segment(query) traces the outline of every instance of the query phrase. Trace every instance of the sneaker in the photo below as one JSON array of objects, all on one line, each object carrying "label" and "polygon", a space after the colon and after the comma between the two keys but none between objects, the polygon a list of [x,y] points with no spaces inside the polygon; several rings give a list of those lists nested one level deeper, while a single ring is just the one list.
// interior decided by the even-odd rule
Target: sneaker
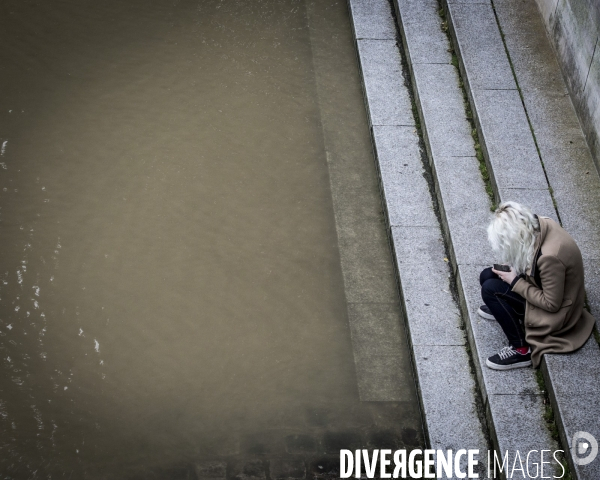
[{"label": "sneaker", "polygon": [[528,367],[532,365],[531,356],[531,348],[526,354],[522,354],[517,351],[511,346],[506,346],[499,353],[490,357],[486,360],[486,364],[489,368],[497,370],[507,370],[517,368]]},{"label": "sneaker", "polygon": [[495,320],[494,316],[491,312],[488,306],[484,304],[485,305],[480,306],[477,312],[479,316],[485,319],[491,320]]}]

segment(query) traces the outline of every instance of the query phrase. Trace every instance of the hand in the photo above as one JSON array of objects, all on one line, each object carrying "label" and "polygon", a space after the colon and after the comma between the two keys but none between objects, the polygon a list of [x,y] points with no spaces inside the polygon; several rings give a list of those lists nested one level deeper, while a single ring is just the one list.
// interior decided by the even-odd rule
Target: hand
[{"label": "hand", "polygon": [[499,276],[501,280],[502,280],[510,285],[517,276],[516,272],[511,268],[512,269],[508,272],[499,271],[492,268],[492,272]]}]

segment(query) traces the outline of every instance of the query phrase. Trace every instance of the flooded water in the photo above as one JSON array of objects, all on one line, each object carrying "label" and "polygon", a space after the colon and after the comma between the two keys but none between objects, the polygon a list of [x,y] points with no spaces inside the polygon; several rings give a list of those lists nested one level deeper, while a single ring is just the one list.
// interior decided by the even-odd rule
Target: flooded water
[{"label": "flooded water", "polygon": [[201,477],[276,478],[275,470],[299,477],[325,474],[336,462],[336,449],[377,444],[377,438],[397,446],[419,445],[422,440],[417,402],[376,404],[359,401],[318,95],[311,39],[311,15],[327,15],[347,40],[343,50],[331,48],[326,61],[340,65],[336,82],[350,81],[345,108],[359,119],[339,126],[345,136],[361,139],[366,161],[372,163],[366,122],[361,100],[345,0],[128,0],[4,0],[0,5],[0,469],[3,478],[194,478]]}]

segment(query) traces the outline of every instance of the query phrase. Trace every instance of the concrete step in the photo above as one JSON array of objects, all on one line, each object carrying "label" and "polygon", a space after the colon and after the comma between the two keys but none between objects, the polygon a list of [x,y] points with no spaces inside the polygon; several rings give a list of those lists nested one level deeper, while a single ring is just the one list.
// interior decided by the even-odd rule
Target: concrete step
[{"label": "concrete step", "polygon": [[[494,0],[493,6],[522,99],[554,199],[557,211],[563,226],[576,240],[582,251],[585,268],[587,297],[590,308],[596,319],[596,326],[600,328],[600,199],[600,178],[568,92],[554,51],[545,30],[543,21],[535,3],[507,0]],[[600,349],[594,339],[590,339],[584,349],[572,355],[547,355],[542,368],[558,422],[563,445],[568,445],[576,432],[584,430],[600,440],[600,415],[592,406],[600,394]],[[588,465],[570,464],[579,479],[600,479],[600,458]]]},{"label": "concrete step", "polygon": [[[494,258],[488,244],[485,230],[490,217],[490,201],[480,172],[470,125],[466,118],[464,100],[457,69],[452,63],[449,40],[441,27],[442,20],[438,12],[440,7],[436,0],[397,0],[395,4],[411,76],[429,159],[434,173],[434,180],[446,235],[451,247],[451,261],[457,281],[479,385],[484,402],[494,445],[499,452],[526,452],[545,449],[555,450],[557,446],[552,439],[543,419],[544,409],[543,398],[532,370],[502,372],[492,371],[485,366],[485,359],[503,346],[503,335],[498,325],[478,317],[476,312],[481,302],[479,280],[479,272],[490,264]],[[514,429],[515,418],[519,419],[519,429]]]},{"label": "concrete step", "polygon": [[[389,226],[389,231],[397,266],[402,300],[417,378],[418,389],[429,449],[479,449],[482,455],[489,448],[482,419],[477,405],[476,382],[470,370],[466,339],[458,306],[453,297],[450,283],[451,275],[439,220],[434,209],[434,203],[427,179],[427,174],[408,89],[403,80],[402,55],[396,40],[397,32],[388,0],[349,0],[364,88],[366,105],[370,120],[375,153]],[[482,470],[479,478],[484,478],[486,473]]]},{"label": "concrete step", "polygon": [[[572,108],[537,11],[531,11],[530,3],[514,0],[463,2],[448,0],[444,6],[449,27],[497,201],[512,199],[528,204],[538,213],[559,219],[580,245],[586,264],[587,289],[593,313],[598,317],[598,259],[600,255],[600,224],[587,212],[596,212],[600,206],[600,183]],[[469,125],[458,105],[462,99],[457,76],[448,58],[449,44],[441,28],[437,2],[429,0],[395,0],[430,160],[436,173],[435,183],[452,252],[452,259],[464,308],[468,315],[468,324],[478,375],[497,449],[516,448],[527,451],[533,447],[556,449],[543,423],[540,392],[530,371],[498,373],[482,367],[484,359],[500,346],[502,335],[497,326],[477,318],[475,312],[480,302],[477,272],[492,261],[483,230],[489,210],[472,143],[464,138]],[[583,350],[570,355],[547,355],[542,368],[553,404],[563,446],[568,448],[573,434],[582,429],[600,438],[598,414],[590,411],[600,390],[598,374],[600,351],[592,338]],[[569,454],[572,471],[581,479],[600,478],[600,461],[584,466],[576,465]],[[509,427],[514,424],[515,417],[528,423],[529,438],[511,438]],[[505,29],[504,41],[497,22]]]}]

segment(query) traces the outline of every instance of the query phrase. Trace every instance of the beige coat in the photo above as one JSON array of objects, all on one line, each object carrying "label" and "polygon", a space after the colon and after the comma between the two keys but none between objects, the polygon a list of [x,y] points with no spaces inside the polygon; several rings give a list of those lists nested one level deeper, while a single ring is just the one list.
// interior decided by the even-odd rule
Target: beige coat
[{"label": "beige coat", "polygon": [[[541,361],[542,355],[546,353],[567,353],[580,348],[590,336],[595,322],[591,314],[584,309],[585,294],[584,287],[584,271],[581,253],[573,238],[557,223],[548,217],[539,217],[541,231],[536,241],[536,251],[534,264],[525,277],[518,280],[513,286],[512,290],[526,299],[526,307],[524,320],[526,339],[531,347],[533,366],[537,368]],[[537,285],[535,279],[537,269],[541,285]],[[541,247],[541,256],[537,256]]]}]

